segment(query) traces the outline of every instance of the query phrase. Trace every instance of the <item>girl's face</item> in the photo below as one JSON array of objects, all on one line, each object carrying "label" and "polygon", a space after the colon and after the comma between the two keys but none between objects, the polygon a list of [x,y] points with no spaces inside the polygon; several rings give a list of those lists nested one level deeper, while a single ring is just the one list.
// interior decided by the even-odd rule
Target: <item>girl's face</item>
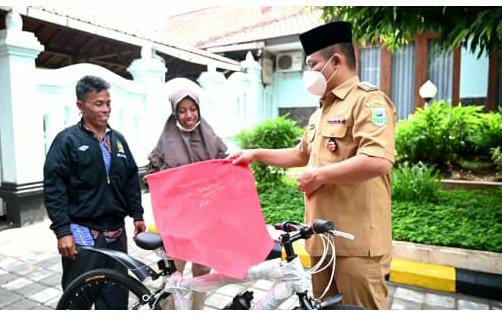
[{"label": "girl's face", "polygon": [[199,120],[199,113],[198,108],[194,101],[190,98],[185,98],[179,102],[177,109],[177,118],[179,122],[184,128],[188,129],[192,129],[196,125]]}]

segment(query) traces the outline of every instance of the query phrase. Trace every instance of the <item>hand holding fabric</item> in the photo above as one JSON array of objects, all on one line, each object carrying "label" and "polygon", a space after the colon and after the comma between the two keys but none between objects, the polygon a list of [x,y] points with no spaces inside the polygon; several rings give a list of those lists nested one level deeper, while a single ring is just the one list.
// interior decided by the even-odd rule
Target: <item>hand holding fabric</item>
[{"label": "hand holding fabric", "polygon": [[252,150],[240,150],[228,156],[227,159],[231,159],[233,164],[235,165],[242,164],[249,164],[255,161],[254,155],[254,151]]}]

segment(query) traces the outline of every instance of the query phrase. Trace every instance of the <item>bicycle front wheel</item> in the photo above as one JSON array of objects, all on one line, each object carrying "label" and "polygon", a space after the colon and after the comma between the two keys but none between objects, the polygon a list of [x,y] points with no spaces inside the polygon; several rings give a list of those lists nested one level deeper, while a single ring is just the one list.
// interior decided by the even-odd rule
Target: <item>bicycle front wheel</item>
[{"label": "bicycle front wheel", "polygon": [[[81,275],[73,281],[67,287],[58,303],[56,309],[61,310],[65,309],[78,310],[103,309],[127,309],[131,310],[142,309],[153,309],[152,305],[151,292],[142,284],[137,280],[128,275],[109,269],[97,269],[85,273]],[[103,295],[103,291],[114,296],[118,296],[118,300],[112,300],[107,296]]]}]

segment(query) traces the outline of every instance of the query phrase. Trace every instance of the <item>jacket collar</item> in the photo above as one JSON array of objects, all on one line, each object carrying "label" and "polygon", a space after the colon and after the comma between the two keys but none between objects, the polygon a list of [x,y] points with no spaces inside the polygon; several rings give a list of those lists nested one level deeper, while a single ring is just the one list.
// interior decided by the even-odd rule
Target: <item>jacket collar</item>
[{"label": "jacket collar", "polygon": [[345,99],[348,94],[360,81],[358,76],[354,76],[344,82],[343,83],[332,90],[332,94],[334,94],[338,99],[343,100]]},{"label": "jacket collar", "polygon": [[[83,117],[78,123],[77,125],[81,130],[90,135],[96,138],[97,138],[94,132],[91,131],[84,127]],[[105,135],[109,134],[112,130],[110,126],[110,125],[107,124],[106,130],[104,135]]]}]

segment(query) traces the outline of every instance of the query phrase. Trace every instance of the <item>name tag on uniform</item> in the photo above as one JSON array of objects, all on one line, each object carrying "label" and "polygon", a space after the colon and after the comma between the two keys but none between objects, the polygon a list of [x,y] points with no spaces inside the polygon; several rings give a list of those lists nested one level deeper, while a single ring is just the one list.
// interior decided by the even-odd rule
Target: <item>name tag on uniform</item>
[{"label": "name tag on uniform", "polygon": [[346,119],[342,117],[336,117],[334,118],[329,118],[327,121],[328,124],[340,124],[345,125],[346,123]]}]

